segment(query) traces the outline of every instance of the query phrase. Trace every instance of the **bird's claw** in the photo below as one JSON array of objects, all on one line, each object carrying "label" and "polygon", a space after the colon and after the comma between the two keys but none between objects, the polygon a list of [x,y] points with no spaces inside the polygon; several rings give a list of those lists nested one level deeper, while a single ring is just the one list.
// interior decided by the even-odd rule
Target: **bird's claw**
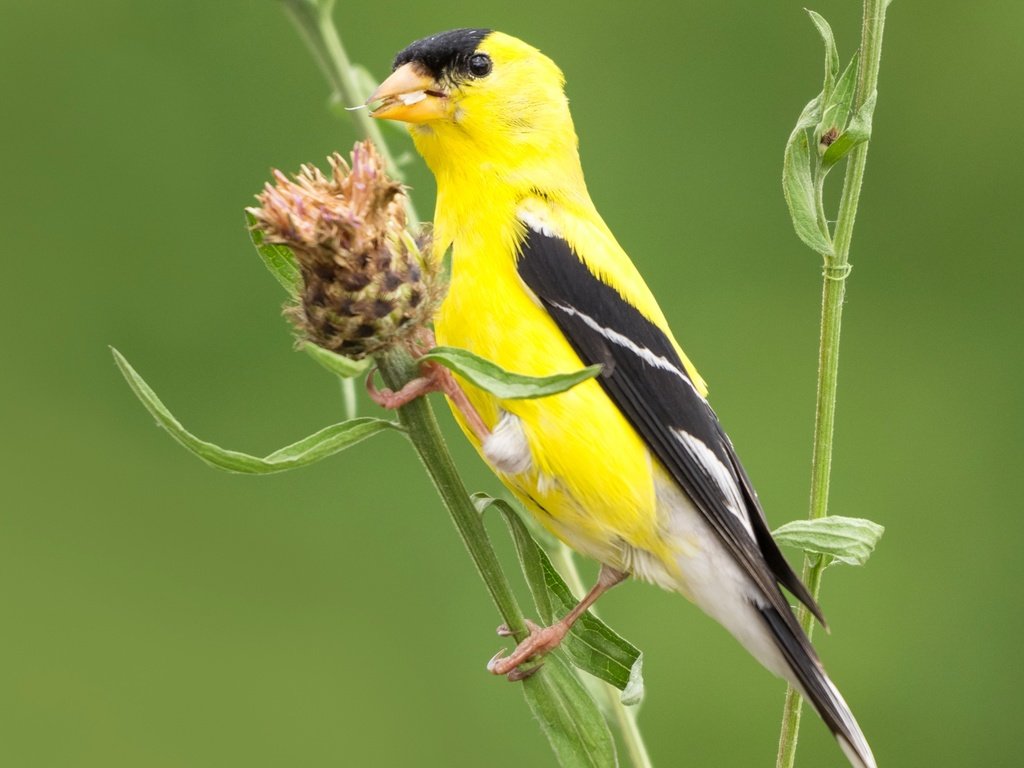
[{"label": "bird's claw", "polygon": [[[496,628],[496,634],[501,637],[512,637],[514,634],[507,624],[503,623]],[[544,629],[529,619],[524,619],[524,624],[530,633],[531,635]]]},{"label": "bird's claw", "polygon": [[506,679],[510,682],[518,682],[526,679],[532,676],[541,669],[544,664],[543,659],[533,663],[528,666],[524,666],[516,667],[506,675]]},{"label": "bird's claw", "polygon": [[370,399],[382,407],[389,409],[395,409],[403,406],[420,397],[433,392],[442,392],[448,397],[462,415],[471,430],[482,443],[490,436],[490,431],[483,421],[479,414],[453,376],[445,367],[431,361],[425,361],[420,364],[420,376],[409,381],[398,391],[377,387],[375,381],[376,367],[372,367],[367,376],[365,387]]},{"label": "bird's claw", "polygon": [[[567,631],[567,627],[560,623],[547,627],[542,627],[529,620],[524,621],[530,634],[515,648],[510,656],[505,657],[505,649],[500,650],[488,661],[487,670],[496,675],[505,675],[510,682],[520,681],[534,674],[543,664],[542,660],[534,661],[534,657],[548,653],[559,645]],[[497,628],[497,635],[505,637],[514,635],[507,625],[503,624]]]},{"label": "bird's claw", "polygon": [[389,409],[397,409],[420,397],[440,389],[440,385],[437,377],[430,375],[421,376],[410,381],[398,391],[377,387],[374,380],[377,368],[373,366],[368,373],[365,384],[369,398],[382,407]]},{"label": "bird's claw", "polygon": [[498,667],[501,662],[509,660],[505,658],[505,649],[500,649],[489,661],[487,665],[487,670],[493,674],[505,674],[508,681],[514,682],[522,681],[536,673],[544,664],[543,660],[532,661],[528,664],[524,664],[513,667],[510,671],[504,672],[498,671]]}]

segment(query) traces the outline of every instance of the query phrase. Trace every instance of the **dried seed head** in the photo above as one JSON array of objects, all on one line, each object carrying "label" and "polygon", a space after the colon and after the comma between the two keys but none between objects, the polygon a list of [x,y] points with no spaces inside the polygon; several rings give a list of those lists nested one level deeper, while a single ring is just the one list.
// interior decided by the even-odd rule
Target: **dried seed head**
[{"label": "dried seed head", "polygon": [[425,237],[418,240],[407,230],[406,197],[403,186],[386,174],[380,156],[370,141],[356,143],[351,155],[351,167],[338,152],[327,158],[332,170],[329,178],[313,165],[304,165],[293,180],[275,169],[273,186],[269,182],[257,197],[260,206],[249,209],[266,241],[288,246],[297,258],[304,282],[299,303],[286,309],[301,335],[320,346],[352,358],[361,358],[403,341],[429,322],[444,290],[439,267],[430,256]]}]

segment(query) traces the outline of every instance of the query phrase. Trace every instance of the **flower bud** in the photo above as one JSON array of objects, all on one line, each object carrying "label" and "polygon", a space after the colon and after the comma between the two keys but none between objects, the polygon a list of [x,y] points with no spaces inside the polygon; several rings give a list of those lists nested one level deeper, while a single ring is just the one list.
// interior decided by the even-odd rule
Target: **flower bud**
[{"label": "flower bud", "polygon": [[355,144],[351,156],[351,167],[338,152],[327,158],[332,170],[329,178],[313,165],[304,165],[292,180],[275,169],[273,186],[269,182],[257,197],[260,206],[249,209],[266,242],[287,245],[295,255],[304,283],[298,303],[285,310],[301,336],[324,348],[357,360],[409,339],[415,332],[428,324],[442,296],[443,286],[439,265],[430,256],[425,236],[418,240],[408,231],[405,188],[386,174],[381,158],[370,140]]}]

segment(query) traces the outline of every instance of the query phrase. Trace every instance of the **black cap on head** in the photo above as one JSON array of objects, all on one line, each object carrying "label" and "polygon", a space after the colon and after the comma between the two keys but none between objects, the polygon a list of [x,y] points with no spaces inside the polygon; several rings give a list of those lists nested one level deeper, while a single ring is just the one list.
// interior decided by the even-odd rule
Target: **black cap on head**
[{"label": "black cap on head", "polygon": [[488,29],[467,28],[453,30],[433,35],[414,42],[398,54],[394,61],[393,70],[409,62],[416,63],[435,79],[460,79],[461,75],[468,73],[469,60],[483,40],[492,30]]}]

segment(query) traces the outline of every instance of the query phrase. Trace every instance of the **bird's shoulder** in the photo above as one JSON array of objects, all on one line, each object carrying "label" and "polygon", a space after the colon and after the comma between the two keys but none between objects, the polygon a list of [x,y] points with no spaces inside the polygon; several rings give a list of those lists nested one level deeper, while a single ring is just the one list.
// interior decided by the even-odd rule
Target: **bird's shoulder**
[{"label": "bird's shoulder", "polygon": [[628,334],[654,335],[668,344],[681,362],[688,376],[701,396],[707,396],[707,385],[674,336],[666,318],[654,295],[634,263],[588,200],[563,202],[536,195],[520,199],[515,215],[521,225],[521,240],[518,246],[521,272],[531,265],[552,283],[551,289],[561,293],[563,300],[580,302],[578,309],[593,318],[614,323]]}]

